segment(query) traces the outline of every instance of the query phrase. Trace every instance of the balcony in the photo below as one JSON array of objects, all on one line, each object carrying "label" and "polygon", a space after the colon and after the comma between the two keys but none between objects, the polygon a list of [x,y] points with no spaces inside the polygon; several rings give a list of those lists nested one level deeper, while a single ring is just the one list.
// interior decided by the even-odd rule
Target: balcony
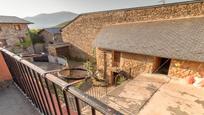
[{"label": "balcony", "polygon": [[[13,83],[9,83],[8,87],[1,88],[0,98],[1,104],[0,111],[5,115],[25,115],[29,114],[34,115],[42,114],[49,115],[76,115],[91,114],[93,115],[98,114],[102,114],[121,115],[120,112],[107,105],[95,98],[91,96],[86,94],[72,85],[75,83],[68,83],[51,74],[47,73],[46,71],[14,54],[8,50],[0,48],[1,63],[2,65],[5,63],[12,77]],[[7,71],[4,67],[3,70],[5,72]],[[4,62],[2,62],[2,58]]]},{"label": "balcony", "polygon": [[4,83],[4,87],[0,89],[0,100],[1,104],[0,105],[0,109],[1,115],[32,115],[37,115],[41,114],[39,112],[22,93],[18,89],[12,82],[10,83]]},{"label": "balcony", "polygon": [[[180,83],[180,81],[176,79],[170,79],[162,75],[158,75],[142,74],[133,79],[130,80],[115,88],[108,91],[107,95],[102,97],[97,95],[92,95],[90,92],[94,92],[94,89],[86,93],[80,90],[73,86],[77,82],[69,83],[64,81],[31,63],[8,51],[4,49],[0,49],[0,76],[10,71],[13,80],[5,84],[4,83],[2,88],[0,83],[0,114],[5,115],[40,115],[38,114],[53,115],[99,115],[103,114],[108,115],[121,115],[123,114],[128,115],[139,114],[137,115],[162,114],[167,115],[173,114],[178,115],[183,114],[187,115],[189,114],[204,115],[204,88],[196,88],[190,85]],[[5,65],[4,69],[1,65]]]}]

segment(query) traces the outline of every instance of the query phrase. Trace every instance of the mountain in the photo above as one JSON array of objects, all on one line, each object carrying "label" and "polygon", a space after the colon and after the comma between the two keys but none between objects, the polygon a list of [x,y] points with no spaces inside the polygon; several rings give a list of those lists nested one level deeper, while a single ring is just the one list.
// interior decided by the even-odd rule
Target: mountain
[{"label": "mountain", "polygon": [[24,18],[25,20],[33,22],[34,24],[29,25],[30,28],[35,29],[47,28],[56,26],[56,25],[69,21],[73,20],[78,14],[76,14],[71,12],[61,11],[63,12],[59,12],[47,14],[41,14],[31,17],[26,17]]},{"label": "mountain", "polygon": [[66,21],[66,22],[61,23],[53,27],[59,28],[62,28],[70,23],[70,21]]}]

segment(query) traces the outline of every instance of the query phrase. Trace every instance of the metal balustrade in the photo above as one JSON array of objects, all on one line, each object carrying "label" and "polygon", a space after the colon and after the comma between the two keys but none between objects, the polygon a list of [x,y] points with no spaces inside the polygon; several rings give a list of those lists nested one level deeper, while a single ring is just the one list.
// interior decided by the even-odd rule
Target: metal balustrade
[{"label": "metal balustrade", "polygon": [[[5,49],[1,48],[0,47],[0,52],[3,56],[7,65],[12,76],[13,80],[16,84],[32,103],[36,106],[42,114],[49,115],[74,115],[88,114],[96,115],[94,114],[116,115],[122,115],[120,112],[114,109],[94,98],[84,93],[70,84],[53,75],[48,73],[44,70],[29,62],[25,60],[11,52]],[[83,102],[83,108],[81,107]],[[84,104],[88,106],[84,107]]]}]

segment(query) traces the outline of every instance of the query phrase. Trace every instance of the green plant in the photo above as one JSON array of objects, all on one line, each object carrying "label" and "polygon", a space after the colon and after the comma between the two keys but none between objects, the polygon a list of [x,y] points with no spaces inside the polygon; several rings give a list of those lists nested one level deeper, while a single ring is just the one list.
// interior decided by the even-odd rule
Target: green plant
[{"label": "green plant", "polygon": [[84,68],[89,72],[87,73],[92,74],[96,72],[96,67],[94,63],[90,61],[86,61],[88,62],[85,62],[83,66],[84,66]]},{"label": "green plant", "polygon": [[92,50],[92,54],[94,57],[95,59],[96,57],[96,48],[93,48]]},{"label": "green plant", "polygon": [[33,44],[42,43],[44,43],[44,41],[42,37],[40,35],[39,37],[39,33],[38,35],[39,30],[33,29],[29,31],[30,39],[31,39]]},{"label": "green plant", "polygon": [[32,42],[30,38],[27,38],[23,41],[25,42],[19,42],[15,45],[20,46],[24,47],[22,48],[27,48],[31,46],[32,44]]},{"label": "green plant", "polygon": [[116,85],[120,85],[121,84],[125,81],[126,81],[126,80],[125,76],[119,74],[116,76],[115,83]]}]

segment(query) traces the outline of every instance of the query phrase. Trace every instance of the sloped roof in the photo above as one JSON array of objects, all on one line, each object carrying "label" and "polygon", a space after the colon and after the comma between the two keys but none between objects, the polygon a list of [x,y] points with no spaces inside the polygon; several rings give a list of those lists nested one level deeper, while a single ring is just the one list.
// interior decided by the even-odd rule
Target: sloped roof
[{"label": "sloped roof", "polygon": [[180,4],[178,5],[187,4],[192,4],[199,3],[203,3],[203,1],[201,0],[197,0],[192,1],[186,1],[176,2],[170,3],[172,2],[164,4],[160,4],[148,6],[142,6],[130,8],[117,9],[109,10],[102,11],[90,12],[80,14],[68,23],[66,24],[62,27],[61,26],[61,31],[63,31],[63,29],[71,24],[81,17],[84,16],[94,15],[101,14],[107,14],[116,12],[121,11],[121,12],[124,11],[139,10],[143,10],[151,8],[154,8],[163,7],[176,5]]},{"label": "sloped roof", "polygon": [[60,32],[60,28],[44,28],[46,29],[42,29],[42,30],[38,32],[41,33],[42,31],[46,31],[52,34],[59,34]]},{"label": "sloped roof", "polygon": [[14,23],[28,24],[32,24],[32,22],[27,21],[23,19],[13,16],[0,16],[0,23],[12,23],[16,24]]},{"label": "sloped roof", "polygon": [[169,58],[187,60],[204,62],[204,17],[199,17],[195,18],[181,19],[161,21],[149,22],[135,23],[129,24],[115,25],[103,28],[99,34],[94,42],[94,46],[100,48],[111,50],[115,50],[125,52],[140,54]]}]

